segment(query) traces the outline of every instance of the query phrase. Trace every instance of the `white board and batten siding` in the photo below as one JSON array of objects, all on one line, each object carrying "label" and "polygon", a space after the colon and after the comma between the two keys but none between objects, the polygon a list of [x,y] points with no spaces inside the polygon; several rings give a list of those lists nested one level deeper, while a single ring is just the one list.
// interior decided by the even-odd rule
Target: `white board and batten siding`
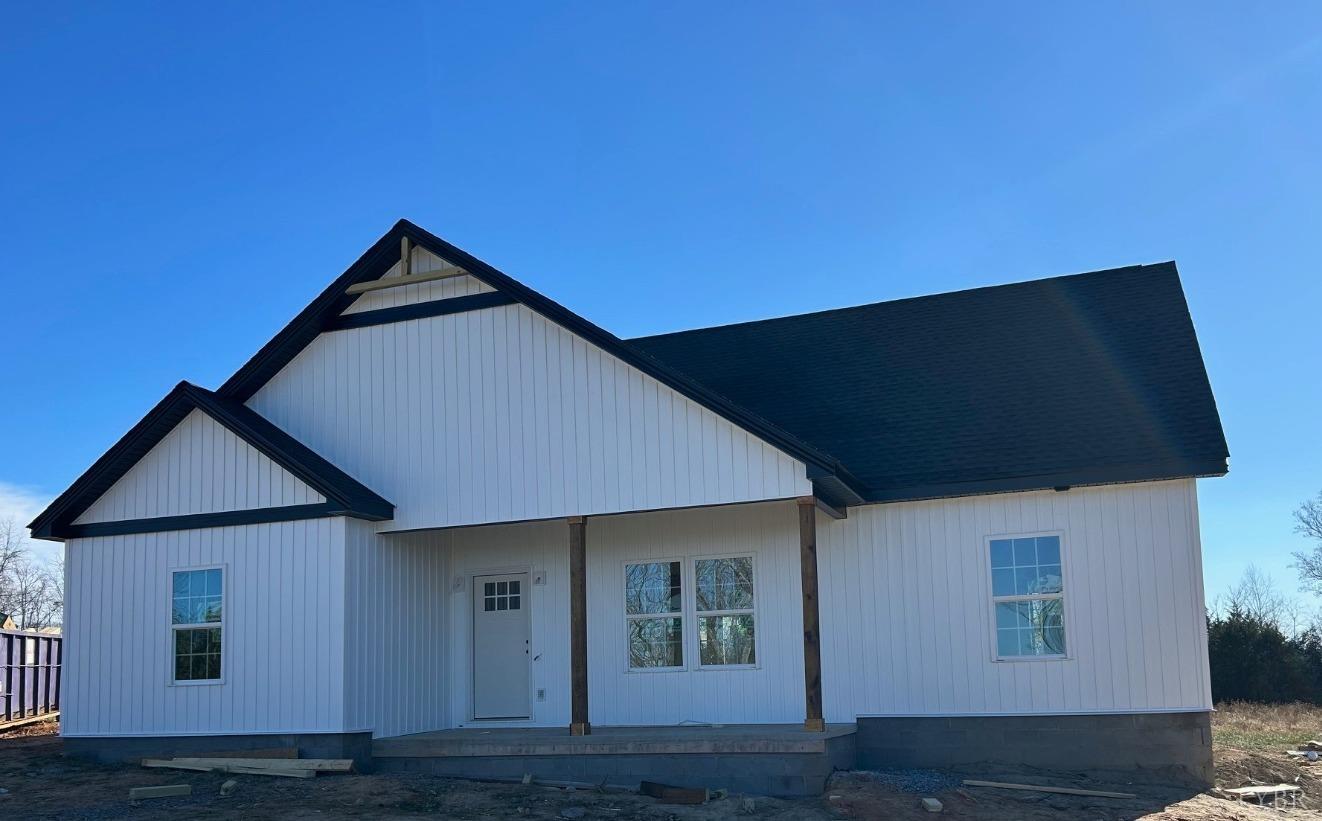
[{"label": "white board and batten siding", "polygon": [[199,409],[194,409],[140,460],[74,521],[78,524],[319,503],[326,498]]},{"label": "white board and batten siding", "polygon": [[321,334],[248,401],[249,406],[396,505],[396,518],[386,529],[403,530],[789,498],[812,492],[802,463],[520,304],[496,308]]},{"label": "white board and batten siding", "polygon": [[[77,539],[66,541],[65,654],[62,684],[62,734],[74,736],[136,736],[291,732],[338,732],[345,729],[345,575],[343,518]],[[224,568],[222,683],[174,684],[170,621],[172,571],[216,566]]]},{"label": "white board and batten siding", "polygon": [[392,736],[449,727],[448,653],[452,642],[447,604],[449,556],[425,534],[377,535],[374,523],[346,518],[347,601],[345,675],[345,730],[371,730],[375,736]]},{"label": "white board and batten siding", "polygon": [[[1210,710],[1211,706],[1195,481],[1190,479],[1045,492],[1019,493],[851,508],[846,521],[819,520],[818,539],[821,603],[824,702],[827,721],[852,721],[857,716],[1045,714]],[[1060,532],[1063,552],[1067,659],[994,661],[993,614],[986,539],[991,536]]]},{"label": "white board and batten siding", "polygon": [[[460,276],[451,278],[370,291],[359,296],[343,313],[347,315],[369,311],[493,291],[492,287],[471,276]],[[412,274],[420,275],[449,268],[444,261],[421,248],[414,247],[412,254]],[[400,267],[397,262],[381,279],[394,279],[401,275]]]}]

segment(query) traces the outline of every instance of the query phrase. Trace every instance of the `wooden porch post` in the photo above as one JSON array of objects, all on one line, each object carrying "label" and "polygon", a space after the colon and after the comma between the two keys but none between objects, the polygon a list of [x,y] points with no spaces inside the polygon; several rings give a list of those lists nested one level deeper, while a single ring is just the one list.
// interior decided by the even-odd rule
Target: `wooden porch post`
[{"label": "wooden porch post", "polygon": [[586,596],[586,518],[581,516],[568,517],[569,533],[570,613],[571,647],[571,715],[570,734],[576,736],[589,735],[591,731],[588,715],[587,619]]},{"label": "wooden porch post", "polygon": [[816,533],[816,518],[817,500],[813,497],[801,497],[797,499],[799,521],[801,578],[804,639],[803,643],[805,686],[805,729],[812,732],[821,732],[825,730],[822,702]]}]

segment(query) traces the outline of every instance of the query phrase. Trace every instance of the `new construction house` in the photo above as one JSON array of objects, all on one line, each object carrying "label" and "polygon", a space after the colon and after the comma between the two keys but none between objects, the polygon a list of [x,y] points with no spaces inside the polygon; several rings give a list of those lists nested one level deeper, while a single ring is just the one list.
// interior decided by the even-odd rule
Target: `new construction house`
[{"label": "new construction house", "polygon": [[[363,766],[466,776],[667,783],[789,795],[818,792],[832,768],[966,765],[982,761],[1055,767],[1182,767],[1196,779],[1210,776],[1209,691],[1196,479],[1225,474],[1229,454],[1175,264],[1139,265],[625,341],[414,224],[400,221],[216,391],[181,382],[31,523],[35,537],[65,541],[67,574],[62,729],[69,750],[110,759],[297,744],[306,754],[352,756]],[[211,291],[213,310],[244,310],[239,298]]]}]

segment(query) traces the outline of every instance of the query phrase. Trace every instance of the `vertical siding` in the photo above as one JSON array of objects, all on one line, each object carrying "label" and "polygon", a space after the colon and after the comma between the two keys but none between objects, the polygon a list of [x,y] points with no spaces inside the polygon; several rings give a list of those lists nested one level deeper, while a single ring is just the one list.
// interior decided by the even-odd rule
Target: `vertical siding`
[{"label": "vertical siding", "polygon": [[[437,544],[445,545],[451,556],[451,579],[464,582],[459,590],[451,589],[450,718],[452,727],[471,723],[472,663],[472,620],[471,575],[496,572],[530,572],[527,601],[531,611],[531,640],[532,720],[524,723],[539,726],[568,726],[570,715],[569,616],[568,593],[568,527],[563,520],[455,530],[431,535]],[[544,573],[545,585],[532,584],[532,574]],[[537,701],[536,690],[545,690],[545,700]]]},{"label": "vertical siding", "polygon": [[[799,599],[797,520],[793,504],[782,503],[591,518],[587,527],[590,721],[600,725],[674,725],[685,721],[758,722],[801,722],[803,705],[801,614]],[[623,567],[626,560],[734,554],[755,555],[759,668],[723,671],[694,669],[681,672],[626,672],[626,630],[623,606]],[[452,592],[451,721],[456,726],[471,723],[471,575],[484,573],[525,571],[545,574],[545,585],[531,585],[533,716],[529,723],[538,726],[568,726],[570,702],[568,574],[568,529],[564,521],[552,521],[466,529],[434,534],[430,538],[452,550],[452,579],[464,579],[463,587]],[[696,625],[689,619],[684,628],[694,646],[686,649],[686,658],[696,662]],[[545,701],[536,701],[536,690],[545,690]]]},{"label": "vertical siding", "polygon": [[[348,314],[473,294],[495,290],[469,275],[455,278],[368,292],[356,299],[343,313]],[[443,260],[416,246],[413,250],[412,270],[415,275],[447,268]],[[382,278],[398,278],[401,273],[397,262]]]},{"label": "vertical siding", "polygon": [[202,411],[195,409],[99,498],[76,520],[75,524],[325,502],[324,497]]},{"label": "vertical siding", "polygon": [[346,658],[346,727],[372,730],[375,736],[398,735],[447,727],[449,714],[447,657],[450,644],[447,581],[448,553],[437,538],[428,534],[378,535],[370,523],[346,519],[347,603]]},{"label": "vertical siding", "polygon": [[804,465],[521,305],[322,334],[248,401],[258,412],[396,504],[395,530],[786,498],[810,492]]},{"label": "vertical siding", "polygon": [[[343,519],[318,520],[70,540],[65,544],[69,606],[63,626],[67,640],[62,699],[62,732],[67,735],[158,735],[342,731],[344,718],[344,610],[345,592]],[[171,570],[214,564],[225,565],[223,684],[173,685],[170,621]]]},{"label": "vertical siding", "polygon": [[[1210,708],[1195,482],[1183,480],[1037,493],[1023,493],[858,507],[843,521],[819,520],[824,696],[828,720],[851,720],[856,716],[991,713],[1119,712]],[[988,535],[1063,531],[1067,660],[994,662],[989,570],[983,542]]]},{"label": "vertical siding", "polygon": [[[795,504],[783,502],[685,511],[673,511],[591,519],[587,526],[590,720],[603,725],[671,725],[684,722],[753,723],[801,722],[804,717],[802,621],[797,514]],[[681,559],[685,562],[686,610],[692,610],[692,567],[695,557],[742,554],[754,556],[755,633],[757,665],[755,669],[698,669],[697,623],[687,614],[684,621],[686,671],[628,671],[627,638],[624,604],[624,565],[630,561],[652,559]]]}]

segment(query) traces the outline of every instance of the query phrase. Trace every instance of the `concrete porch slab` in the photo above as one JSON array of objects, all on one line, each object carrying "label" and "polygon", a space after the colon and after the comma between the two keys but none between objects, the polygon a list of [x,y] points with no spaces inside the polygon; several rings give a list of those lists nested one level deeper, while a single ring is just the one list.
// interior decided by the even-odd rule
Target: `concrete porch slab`
[{"label": "concrete porch slab", "polygon": [[821,794],[832,771],[854,767],[856,729],[854,724],[828,725],[826,732],[808,732],[798,725],[751,725],[642,727],[594,727],[590,736],[574,737],[564,728],[464,728],[377,739],[372,744],[374,763],[379,770],[423,772],[452,777],[486,779],[516,779],[527,773],[539,779],[588,782],[635,787],[643,779],[686,787],[703,787],[764,795],[797,796]]}]

